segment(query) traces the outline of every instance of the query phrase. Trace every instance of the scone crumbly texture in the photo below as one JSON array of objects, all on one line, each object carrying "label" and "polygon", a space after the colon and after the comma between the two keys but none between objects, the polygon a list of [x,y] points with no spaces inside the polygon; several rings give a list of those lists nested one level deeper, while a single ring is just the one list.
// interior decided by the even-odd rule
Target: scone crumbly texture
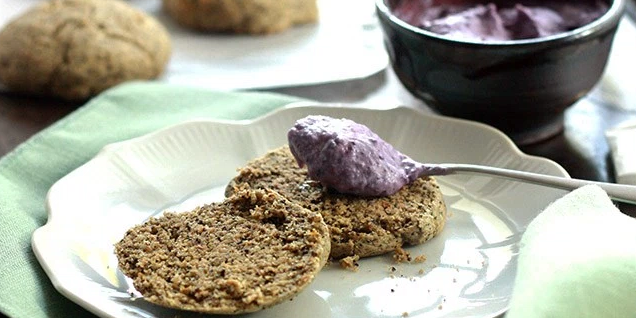
[{"label": "scone crumbly texture", "polygon": [[22,93],[57,97],[69,100],[84,100],[97,94],[106,89],[126,81],[152,79],[158,77],[163,71],[168,62],[171,52],[171,44],[168,32],[156,19],[120,0],[52,0],[41,2],[7,24],[0,32],[0,81],[11,90]]},{"label": "scone crumbly texture", "polygon": [[313,211],[321,213],[330,230],[331,238],[331,258],[338,260],[348,256],[366,257],[388,253],[404,246],[420,244],[432,238],[442,231],[446,220],[446,208],[439,186],[433,177],[422,177],[404,187],[395,194],[385,197],[365,197],[336,193],[324,189],[321,184],[308,178],[306,168],[300,168],[286,145],[268,152],[262,157],[250,161],[226,187],[226,197],[243,188],[269,188]]},{"label": "scone crumbly texture", "polygon": [[302,24],[315,23],[318,19],[318,10],[316,0],[187,0],[163,0],[163,8],[176,22],[186,27],[202,31],[215,32],[253,34],[269,34],[283,31],[295,25]]},{"label": "scone crumbly texture", "polygon": [[341,268],[346,269],[350,271],[357,272],[359,269],[359,264],[358,262],[360,258],[358,255],[354,255],[356,256],[348,256],[343,258],[339,260],[339,264]]},{"label": "scone crumbly texture", "polygon": [[411,261],[412,259],[410,253],[409,253],[401,247],[399,247],[394,250],[393,258],[396,263],[412,262]]},{"label": "scone crumbly texture", "polygon": [[221,203],[210,204],[182,213],[167,212],[127,231],[123,239],[116,244],[115,248],[120,270],[133,280],[134,287],[150,302],[167,307],[213,314],[234,314],[252,312],[271,306],[293,297],[308,285],[325,264],[328,258],[330,247],[328,230],[320,214],[307,210],[270,190],[238,191]]}]

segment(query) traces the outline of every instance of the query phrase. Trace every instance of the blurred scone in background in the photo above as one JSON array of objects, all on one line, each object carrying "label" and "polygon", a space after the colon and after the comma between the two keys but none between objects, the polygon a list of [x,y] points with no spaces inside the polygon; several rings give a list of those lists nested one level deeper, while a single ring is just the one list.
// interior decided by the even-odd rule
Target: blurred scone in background
[{"label": "blurred scone in background", "polygon": [[163,9],[179,24],[188,28],[209,32],[243,33],[248,34],[269,34],[283,31],[295,25],[313,23],[318,20],[318,10],[316,0],[191,0],[187,1],[179,0],[163,0]]}]

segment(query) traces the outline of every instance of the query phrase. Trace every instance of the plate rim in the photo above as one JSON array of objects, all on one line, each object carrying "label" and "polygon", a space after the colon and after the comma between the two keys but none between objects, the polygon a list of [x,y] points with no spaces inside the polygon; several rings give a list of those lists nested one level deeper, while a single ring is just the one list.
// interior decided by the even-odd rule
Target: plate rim
[{"label": "plate rim", "polygon": [[400,104],[394,104],[383,107],[370,107],[354,106],[344,103],[327,103],[307,101],[300,101],[290,103],[253,118],[236,120],[227,119],[199,118],[194,118],[170,125],[148,133],[129,139],[107,144],[92,158],[86,162],[90,161],[105,151],[110,151],[114,148],[154,138],[185,126],[197,123],[210,123],[228,125],[249,126],[267,120],[280,114],[295,109],[338,109],[385,112],[386,111],[411,111],[419,116],[426,117],[461,125],[470,126],[486,131],[494,136],[501,139],[512,152],[520,158],[536,161],[541,161],[547,164],[553,165],[561,173],[563,177],[571,178],[568,172],[559,164],[553,160],[544,157],[526,154],[504,133],[495,127],[480,122],[459,118],[447,116],[425,111],[419,108],[410,107]]}]

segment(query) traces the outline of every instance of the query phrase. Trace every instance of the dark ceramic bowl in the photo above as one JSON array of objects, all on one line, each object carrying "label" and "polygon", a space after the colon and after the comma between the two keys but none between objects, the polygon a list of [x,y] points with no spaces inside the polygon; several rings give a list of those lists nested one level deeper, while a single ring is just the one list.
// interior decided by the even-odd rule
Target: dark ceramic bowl
[{"label": "dark ceramic bowl", "polygon": [[600,79],[604,71],[614,36],[625,6],[624,0],[608,0],[609,10],[597,20],[574,30],[551,36],[533,39],[492,42],[472,42],[453,39],[408,24],[392,14],[392,0],[376,0],[376,8],[384,34],[385,44],[394,70],[402,84],[414,95],[441,114],[483,122],[498,128],[509,135],[518,144],[529,144],[552,136],[562,131],[564,111],[587,93]]}]

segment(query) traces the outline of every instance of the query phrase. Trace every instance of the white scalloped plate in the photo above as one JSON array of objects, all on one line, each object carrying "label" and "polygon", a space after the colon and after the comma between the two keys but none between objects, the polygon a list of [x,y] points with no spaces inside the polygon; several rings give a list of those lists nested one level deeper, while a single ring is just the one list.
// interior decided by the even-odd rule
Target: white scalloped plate
[{"label": "white scalloped plate", "polygon": [[[287,130],[295,120],[310,114],[321,114],[349,118],[367,125],[399,149],[418,160],[432,162],[458,162],[491,165],[561,176],[568,176],[560,166],[548,160],[523,154],[500,132],[481,124],[431,115],[412,109],[402,107],[384,110],[375,110],[322,105],[296,105],[284,108],[253,121],[225,122],[202,120],[183,123],[145,136],[105,147],[96,157],[58,181],[49,191],[47,202],[49,213],[48,223],[33,233],[33,247],[38,259],[55,286],[62,294],[98,315],[108,317],[200,317],[192,313],[165,309],[139,300],[131,300],[127,281],[118,269],[112,246],[128,228],[165,209],[184,210],[206,202],[221,200],[223,189],[237,168],[249,160],[285,143]],[[417,264],[394,264],[390,255],[361,259],[359,272],[349,272],[332,264],[322,271],[308,289],[291,301],[251,315],[258,317],[398,317],[406,313],[411,317],[493,317],[505,312],[512,291],[520,236],[532,218],[551,202],[563,195],[563,191],[487,177],[464,175],[438,178],[450,213],[446,227],[440,236],[425,244],[407,249],[413,256],[426,255],[427,261]]]}]

